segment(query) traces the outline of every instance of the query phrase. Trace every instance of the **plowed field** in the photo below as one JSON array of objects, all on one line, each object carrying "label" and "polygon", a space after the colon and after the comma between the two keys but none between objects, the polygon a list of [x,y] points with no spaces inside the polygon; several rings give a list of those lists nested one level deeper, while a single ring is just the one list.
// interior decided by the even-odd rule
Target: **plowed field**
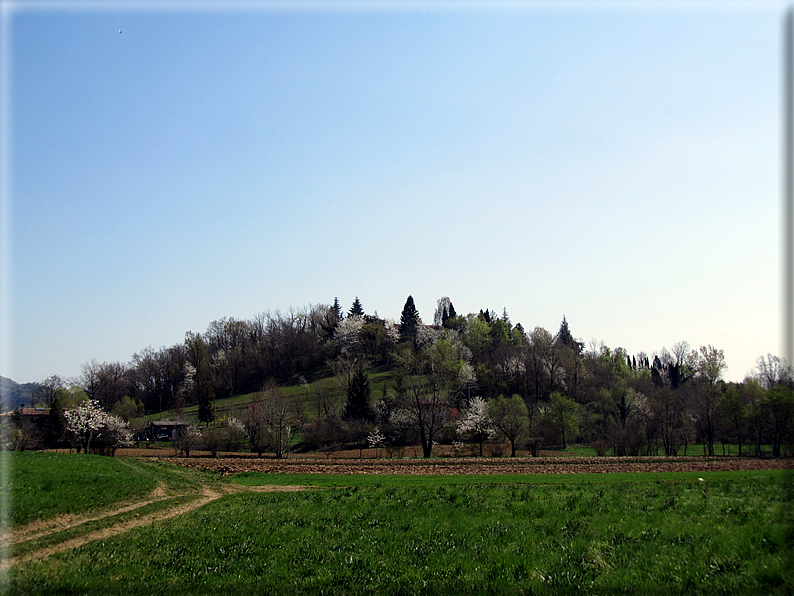
[{"label": "plowed field", "polygon": [[426,460],[418,459],[313,459],[304,457],[292,459],[269,459],[221,457],[217,458],[201,457],[184,458],[168,457],[163,460],[187,467],[215,472],[228,476],[245,472],[264,472],[276,474],[363,474],[444,475],[533,474],[545,473],[558,474],[633,472],[725,471],[784,469],[791,466],[791,460],[724,457],[606,457],[600,458],[578,457],[548,457],[508,459],[500,458],[443,458]]}]

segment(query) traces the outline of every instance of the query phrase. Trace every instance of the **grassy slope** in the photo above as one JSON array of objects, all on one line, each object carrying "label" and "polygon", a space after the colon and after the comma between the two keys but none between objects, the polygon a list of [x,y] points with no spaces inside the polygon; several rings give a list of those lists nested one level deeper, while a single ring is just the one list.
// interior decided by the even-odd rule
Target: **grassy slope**
[{"label": "grassy slope", "polygon": [[[529,593],[660,593],[791,593],[794,585],[788,572],[794,537],[791,527],[791,479],[789,471],[751,473],[710,473],[662,475],[597,474],[587,476],[505,477],[509,485],[480,485],[478,477],[402,477],[336,476],[323,483],[340,488],[285,494],[246,493],[226,496],[189,514],[12,569],[11,594],[87,593],[91,594],[380,593],[494,594]],[[139,469],[160,478],[171,478],[171,466]],[[262,478],[251,475],[240,477],[240,483],[261,483]],[[94,466],[86,457],[69,466]],[[314,482],[311,478],[293,477],[290,481]],[[458,485],[444,485],[452,478]]]},{"label": "grassy slope", "polygon": [[[344,403],[343,393],[334,375],[309,383],[309,390],[307,395],[306,388],[300,385],[283,385],[279,388],[288,395],[295,396],[302,399],[305,413],[309,420],[317,417],[317,392],[321,390],[327,390],[330,396]],[[254,392],[216,400],[215,405],[219,417],[226,415],[239,416],[256,398],[258,394]],[[393,371],[385,367],[378,367],[369,371],[372,399],[378,399],[382,396],[383,386],[392,387],[394,382]],[[168,410],[161,413],[149,415],[132,421],[132,426],[137,427],[145,426],[150,420],[170,419],[174,413]],[[190,420],[198,420],[198,405],[192,405],[184,408],[184,412]]]}]

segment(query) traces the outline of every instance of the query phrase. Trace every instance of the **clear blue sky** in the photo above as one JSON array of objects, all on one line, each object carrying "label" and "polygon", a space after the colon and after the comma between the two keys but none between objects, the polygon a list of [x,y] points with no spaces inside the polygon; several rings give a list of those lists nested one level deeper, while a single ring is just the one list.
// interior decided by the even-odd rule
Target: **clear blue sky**
[{"label": "clear blue sky", "polygon": [[730,380],[741,380],[763,353],[780,354],[781,199],[781,35],[784,4],[765,3],[762,8],[645,2],[640,10],[627,3],[545,10],[535,3],[423,10],[407,4],[302,10],[294,3],[273,11],[262,3],[234,12],[192,6],[186,10],[131,9],[107,3],[97,10],[78,7],[56,11],[22,1],[4,13],[9,37],[10,110],[7,242],[12,268],[6,272],[9,319],[1,374],[20,382],[76,376],[89,360],[127,362],[135,351],[182,342],[186,330],[201,331],[219,317],[250,318],[262,311],[332,302],[337,295],[346,311],[357,295],[367,312],[397,319],[410,293],[425,321],[431,321],[437,298],[448,295],[459,313],[507,309],[514,323],[556,331],[564,314],[575,336],[650,354],[681,340],[725,350]]}]

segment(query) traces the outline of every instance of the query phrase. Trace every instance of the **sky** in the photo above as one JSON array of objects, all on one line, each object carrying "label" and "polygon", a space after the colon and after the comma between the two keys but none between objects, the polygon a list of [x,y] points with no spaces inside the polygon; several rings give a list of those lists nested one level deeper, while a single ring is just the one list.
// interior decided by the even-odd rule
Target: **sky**
[{"label": "sky", "polygon": [[565,315],[574,337],[649,355],[680,341],[723,348],[728,366],[724,378],[741,382],[760,355],[781,353],[781,39],[784,3],[514,3],[453,5],[444,3],[236,3],[234,10],[200,3],[4,3],[3,311],[1,375],[23,382],[75,377],[89,360],[127,362],[144,347],[171,346],[223,316],[247,320],[262,312],[332,303],[336,296],[346,311],[358,296],[366,312],[397,320],[409,294],[424,320],[431,323],[437,299],[449,295],[458,313],[506,309],[513,323],[556,331]]}]

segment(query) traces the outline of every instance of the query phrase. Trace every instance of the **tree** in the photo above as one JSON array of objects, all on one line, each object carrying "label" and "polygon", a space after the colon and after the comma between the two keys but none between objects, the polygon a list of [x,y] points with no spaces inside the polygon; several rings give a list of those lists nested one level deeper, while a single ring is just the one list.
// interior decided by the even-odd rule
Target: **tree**
[{"label": "tree", "polygon": [[573,350],[577,356],[582,353],[585,344],[574,339],[574,338],[570,331],[566,317],[564,316],[557,335],[554,340]]},{"label": "tree", "polygon": [[190,457],[190,451],[197,448],[202,439],[202,435],[199,429],[195,425],[192,424],[180,430],[177,440],[174,445],[175,451],[178,450],[188,458]]},{"label": "tree", "polygon": [[794,437],[794,389],[781,385],[776,385],[766,391],[766,395],[762,406],[767,413],[770,422],[769,426],[773,450],[773,457],[781,457],[783,453],[783,447],[787,444],[791,447]]},{"label": "tree", "polygon": [[482,458],[483,452],[483,446],[484,440],[497,437],[497,428],[488,414],[487,404],[482,397],[476,396],[470,399],[468,405],[459,415],[456,431],[459,435],[468,436],[478,443],[479,447],[479,454]]},{"label": "tree", "polygon": [[553,392],[550,397],[549,403],[545,414],[549,423],[551,424],[561,439],[563,450],[567,445],[567,438],[575,436],[578,431],[578,405],[571,399],[564,396],[558,392]]},{"label": "tree", "polygon": [[361,335],[361,331],[365,323],[364,318],[359,315],[351,315],[338,324],[334,336],[334,341],[338,348],[341,354],[347,354],[358,355],[363,349],[363,339]]},{"label": "tree", "polygon": [[365,314],[364,310],[358,297],[356,296],[354,301],[349,312],[348,316],[353,317],[363,317]]},{"label": "tree", "polygon": [[401,314],[400,326],[400,337],[401,341],[410,341],[415,342],[418,329],[421,324],[421,319],[411,294],[407,299]]},{"label": "tree", "polygon": [[264,422],[270,436],[270,443],[275,453],[277,459],[283,458],[285,449],[289,448],[295,426],[299,421],[299,417],[293,406],[292,400],[280,390],[275,381],[271,380],[265,386],[262,391],[261,403]]},{"label": "tree", "polygon": [[92,441],[101,446],[110,449],[112,456],[117,448],[132,445],[132,438],[126,423],[121,418],[104,412],[96,400],[87,400],[76,407],[65,412],[67,430],[74,434],[78,448],[83,448],[87,454]]},{"label": "tree", "polygon": [[133,419],[144,415],[144,411],[143,404],[138,400],[136,400],[128,396],[124,396],[121,400],[117,402],[113,408],[112,413],[117,416],[128,422]]},{"label": "tree", "polygon": [[528,410],[524,401],[517,393],[510,398],[500,395],[488,403],[487,413],[494,425],[499,431],[511,444],[511,458],[516,456],[516,444],[520,441],[527,431],[529,426]]},{"label": "tree", "polygon": [[782,385],[794,388],[794,369],[788,364],[784,358],[768,354],[766,358],[762,356],[757,359],[756,367],[758,371],[757,377],[762,386],[768,389],[777,385]]},{"label": "tree", "polygon": [[450,317],[454,318],[455,314],[449,315],[455,312],[450,299],[446,295],[437,300],[437,307],[434,316],[433,323],[437,326],[443,326]]},{"label": "tree", "polygon": [[446,340],[439,340],[434,344],[428,345],[418,353],[409,348],[404,348],[396,357],[399,367],[397,392],[389,406],[390,412],[389,420],[397,429],[404,428],[416,434],[422,446],[423,457],[430,458],[435,437],[454,417],[452,395],[461,372],[464,368],[458,359],[452,346]]},{"label": "tree", "polygon": [[33,401],[40,404],[51,408],[56,395],[57,390],[63,388],[63,381],[56,373],[48,377],[38,385],[33,394]]},{"label": "tree", "polygon": [[374,359],[379,352],[381,357],[385,359],[387,342],[387,329],[384,321],[377,318],[373,318],[363,324],[359,331],[358,335],[362,343],[362,347],[369,356]]},{"label": "tree", "polygon": [[[44,426],[44,439],[45,445],[53,447],[57,445],[62,439],[66,430],[66,420],[64,410],[64,398],[61,393],[69,394],[66,390],[60,389],[56,394],[51,407]],[[72,407],[77,404],[69,403],[68,406]]]},{"label": "tree", "polygon": [[738,443],[739,456],[742,457],[742,447],[745,431],[747,416],[747,405],[744,398],[742,387],[731,384],[727,387],[719,406],[719,413],[724,422],[724,427],[730,428],[730,434],[734,440]]},{"label": "tree", "polygon": [[187,351],[188,361],[192,368],[191,386],[193,399],[198,403],[198,411],[199,421],[208,424],[215,419],[214,389],[212,385],[212,376],[211,363],[208,345],[200,334],[188,331],[185,337],[185,344]]},{"label": "tree", "polygon": [[369,382],[368,376],[364,367],[359,364],[354,373],[349,386],[344,414],[346,419],[370,420],[373,415],[369,402],[371,392]]},{"label": "tree", "polygon": [[701,377],[711,386],[714,386],[721,377],[724,370],[727,369],[723,350],[718,350],[710,345],[700,347],[700,353],[692,357],[696,372]]},{"label": "tree", "polygon": [[42,434],[38,427],[30,421],[23,418],[20,410],[15,410],[12,415],[11,420],[11,428],[7,430],[3,427],[2,431],[9,432],[11,441],[11,448],[15,451],[24,451],[28,449],[33,449],[38,447],[42,438]]},{"label": "tree", "polygon": [[260,399],[253,402],[247,409],[244,415],[243,420],[248,437],[251,450],[257,453],[259,458],[267,448],[269,444],[267,429],[264,412]]}]

